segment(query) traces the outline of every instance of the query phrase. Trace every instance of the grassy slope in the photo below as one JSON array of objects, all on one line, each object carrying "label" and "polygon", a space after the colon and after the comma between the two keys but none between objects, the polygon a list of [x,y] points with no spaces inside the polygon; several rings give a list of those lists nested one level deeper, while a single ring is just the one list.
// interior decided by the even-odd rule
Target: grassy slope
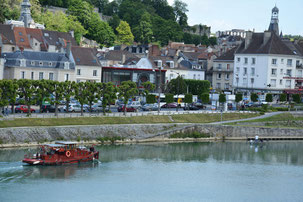
[{"label": "grassy slope", "polygon": [[[172,115],[171,118],[168,116],[149,116],[127,117],[96,117],[74,118],[25,118],[12,120],[8,120],[0,121],[0,128],[13,127],[19,127],[42,126],[53,126],[76,125],[91,125],[114,124],[144,124],[167,123],[207,123],[221,121],[220,114],[189,114],[187,115]],[[243,119],[257,116],[257,114],[223,114],[223,120],[228,120]]]}]

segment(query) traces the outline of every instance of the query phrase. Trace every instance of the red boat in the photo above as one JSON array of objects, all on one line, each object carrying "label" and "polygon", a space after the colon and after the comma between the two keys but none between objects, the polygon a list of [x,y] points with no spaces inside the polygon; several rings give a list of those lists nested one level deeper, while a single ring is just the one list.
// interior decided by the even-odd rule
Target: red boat
[{"label": "red boat", "polygon": [[40,151],[35,154],[31,155],[25,155],[23,161],[21,161],[30,165],[53,165],[72,164],[76,163],[92,161],[99,158],[99,152],[95,150],[93,146],[92,145],[89,150],[84,147],[78,147],[76,142],[57,141],[55,144],[48,144],[40,146]]}]

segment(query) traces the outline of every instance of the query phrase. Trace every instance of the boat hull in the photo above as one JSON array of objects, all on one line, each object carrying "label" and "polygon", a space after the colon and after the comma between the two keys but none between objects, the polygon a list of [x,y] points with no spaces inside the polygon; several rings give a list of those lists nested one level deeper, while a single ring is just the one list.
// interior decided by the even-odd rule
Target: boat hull
[{"label": "boat hull", "polygon": [[29,165],[62,165],[71,164],[75,164],[83,162],[87,162],[92,161],[99,158],[99,152],[95,152],[87,156],[83,156],[80,158],[72,158],[74,157],[66,158],[58,158],[50,159],[32,158],[25,158],[21,161]]}]

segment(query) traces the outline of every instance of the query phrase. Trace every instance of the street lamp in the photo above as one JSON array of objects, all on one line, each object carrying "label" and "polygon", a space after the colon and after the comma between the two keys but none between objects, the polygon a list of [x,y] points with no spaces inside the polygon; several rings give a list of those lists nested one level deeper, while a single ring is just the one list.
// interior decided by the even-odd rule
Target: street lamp
[{"label": "street lamp", "polygon": [[161,77],[161,71],[162,67],[157,68],[159,69],[159,75],[160,73],[159,78],[158,93],[158,116],[160,113],[160,102],[161,88],[161,80],[162,82]]},{"label": "street lamp", "polygon": [[178,113],[179,105],[179,101],[178,103],[179,99],[179,89],[180,85],[179,87],[180,83],[180,79],[179,76],[180,78],[180,73],[178,72],[176,72],[178,76],[177,78],[178,82],[177,87],[177,111]]}]

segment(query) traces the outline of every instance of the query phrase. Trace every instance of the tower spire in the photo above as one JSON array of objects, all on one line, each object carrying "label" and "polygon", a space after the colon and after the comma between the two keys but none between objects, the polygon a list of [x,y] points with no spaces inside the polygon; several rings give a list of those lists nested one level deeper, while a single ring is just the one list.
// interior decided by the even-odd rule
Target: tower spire
[{"label": "tower spire", "polygon": [[23,0],[23,2],[21,4],[21,13],[20,18],[19,20],[24,22],[24,26],[27,27],[29,27],[32,21],[33,21],[31,17],[31,10],[30,12],[31,5],[29,1],[30,0]]},{"label": "tower spire", "polygon": [[275,7],[272,10],[271,23],[270,21],[269,29],[267,30],[275,32],[277,36],[278,34],[279,36],[279,20],[278,16],[279,14],[279,10],[276,5],[275,3]]}]

